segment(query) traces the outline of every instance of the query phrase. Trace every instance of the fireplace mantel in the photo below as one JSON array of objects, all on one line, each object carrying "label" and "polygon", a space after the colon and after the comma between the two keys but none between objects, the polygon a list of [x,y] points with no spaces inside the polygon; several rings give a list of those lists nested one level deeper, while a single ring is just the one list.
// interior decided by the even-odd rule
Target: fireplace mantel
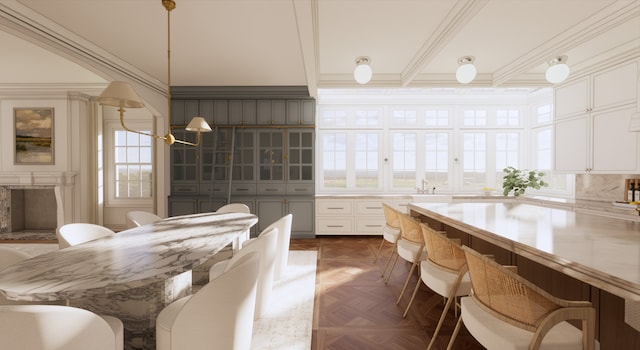
[{"label": "fireplace mantel", "polygon": [[76,172],[5,172],[0,174],[0,185],[12,187],[13,186],[19,187],[30,186],[72,186],[75,184]]}]

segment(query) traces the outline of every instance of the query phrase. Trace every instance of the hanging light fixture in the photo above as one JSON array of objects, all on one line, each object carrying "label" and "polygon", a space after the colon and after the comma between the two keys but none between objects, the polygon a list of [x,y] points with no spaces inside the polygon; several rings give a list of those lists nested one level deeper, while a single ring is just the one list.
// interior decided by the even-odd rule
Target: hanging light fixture
[{"label": "hanging light fixture", "polygon": [[212,131],[206,120],[202,117],[194,117],[186,127],[185,130],[197,133],[196,143],[176,139],[171,132],[171,120],[170,116],[171,106],[171,88],[170,37],[170,11],[176,8],[175,0],[162,0],[162,4],[167,11],[167,93],[167,134],[163,136],[143,132],[134,130],[127,127],[124,122],[124,116],[125,108],[141,108],[145,105],[135,92],[133,88],[126,82],[116,81],[111,82],[107,88],[101,93],[97,100],[100,104],[118,107],[121,125],[126,131],[149,136],[154,138],[163,140],[166,144],[171,145],[177,143],[194,146],[198,146],[200,142],[202,132],[208,132]]},{"label": "hanging light fixture", "polygon": [[545,77],[547,81],[553,84],[559,83],[565,80],[569,76],[570,70],[569,66],[566,63],[568,57],[563,55],[554,58],[548,62],[549,66],[546,71]]},{"label": "hanging light fixture", "polygon": [[465,56],[458,59],[458,67],[456,71],[456,78],[459,83],[466,84],[471,82],[476,77],[477,71],[475,65],[473,64],[475,59],[473,56]]},{"label": "hanging light fixture", "polygon": [[372,76],[372,70],[370,66],[370,61],[369,57],[361,56],[356,59],[356,67],[354,71],[354,77],[356,81],[360,84],[367,84],[371,80]]}]

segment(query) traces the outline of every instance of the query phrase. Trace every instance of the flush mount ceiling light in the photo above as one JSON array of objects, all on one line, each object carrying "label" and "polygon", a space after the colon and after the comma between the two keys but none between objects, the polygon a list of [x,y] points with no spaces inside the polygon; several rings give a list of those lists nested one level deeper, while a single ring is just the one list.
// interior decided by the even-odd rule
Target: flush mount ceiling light
[{"label": "flush mount ceiling light", "polygon": [[570,70],[569,66],[566,63],[568,57],[563,55],[554,58],[548,62],[549,66],[546,71],[545,77],[547,81],[553,84],[559,83],[565,80],[569,76]]},{"label": "flush mount ceiling light", "polygon": [[354,71],[354,77],[356,81],[360,84],[366,84],[371,80],[372,76],[372,70],[370,66],[370,61],[369,57],[360,56],[356,60],[356,67]]},{"label": "flush mount ceiling light", "polygon": [[477,73],[476,67],[473,63],[475,59],[473,56],[465,56],[458,59],[458,67],[456,71],[456,78],[459,83],[466,84],[471,82],[475,77]]},{"label": "flush mount ceiling light", "polygon": [[177,143],[193,146],[198,146],[201,139],[201,132],[208,132],[212,131],[205,119],[201,117],[194,117],[187,126],[185,130],[197,133],[196,143],[174,139],[176,138],[171,133],[171,120],[170,116],[171,106],[171,95],[170,91],[171,85],[170,50],[170,11],[176,8],[175,0],[162,0],[162,4],[167,11],[167,53],[167,134],[163,136],[137,131],[127,127],[124,122],[124,108],[141,108],[145,105],[135,92],[133,88],[126,82],[116,81],[111,82],[107,88],[101,93],[97,100],[100,104],[118,107],[121,125],[126,131],[149,136],[154,138],[163,140],[166,144],[170,145]]}]

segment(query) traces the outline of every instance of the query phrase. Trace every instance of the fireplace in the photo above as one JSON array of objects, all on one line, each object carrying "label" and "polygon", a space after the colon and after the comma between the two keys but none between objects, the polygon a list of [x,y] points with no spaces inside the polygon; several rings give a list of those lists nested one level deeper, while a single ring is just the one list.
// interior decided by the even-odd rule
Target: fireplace
[{"label": "fireplace", "polygon": [[59,215],[58,203],[60,203],[59,192],[55,186],[0,186],[0,240],[21,240],[52,241],[56,241],[56,229],[58,225]]}]

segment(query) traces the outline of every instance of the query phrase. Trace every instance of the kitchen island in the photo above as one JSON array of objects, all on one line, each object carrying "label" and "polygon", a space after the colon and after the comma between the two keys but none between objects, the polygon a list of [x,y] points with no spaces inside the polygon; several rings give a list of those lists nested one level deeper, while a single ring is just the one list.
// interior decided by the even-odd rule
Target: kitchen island
[{"label": "kitchen island", "polygon": [[409,208],[412,215],[420,218],[434,229],[446,231],[450,237],[461,239],[462,243],[484,254],[492,254],[500,264],[518,266],[518,273],[558,297],[576,300],[589,300],[594,304],[598,317],[597,336],[603,349],[640,349],[640,223],[633,221],[515,202],[508,203],[494,202],[477,202],[473,203],[410,203]]}]

